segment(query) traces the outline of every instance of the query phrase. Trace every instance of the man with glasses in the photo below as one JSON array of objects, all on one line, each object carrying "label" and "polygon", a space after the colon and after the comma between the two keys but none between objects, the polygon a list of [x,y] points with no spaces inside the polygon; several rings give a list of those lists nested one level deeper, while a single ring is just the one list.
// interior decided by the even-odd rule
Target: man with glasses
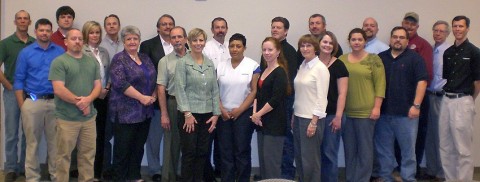
[{"label": "man with glasses", "polygon": [[[175,20],[171,15],[165,14],[158,19],[156,26],[158,35],[152,38],[141,43],[139,52],[146,54],[149,56],[153,63],[158,74],[158,64],[161,58],[171,53],[174,49],[170,39],[170,33],[171,29],[175,26]],[[150,174],[152,174],[152,181],[161,181],[162,176],[161,175],[160,150],[160,146],[163,136],[163,129],[161,125],[159,104],[157,100],[154,104],[154,115],[151,122],[150,126],[149,133],[146,143],[146,152],[149,170]]]}]

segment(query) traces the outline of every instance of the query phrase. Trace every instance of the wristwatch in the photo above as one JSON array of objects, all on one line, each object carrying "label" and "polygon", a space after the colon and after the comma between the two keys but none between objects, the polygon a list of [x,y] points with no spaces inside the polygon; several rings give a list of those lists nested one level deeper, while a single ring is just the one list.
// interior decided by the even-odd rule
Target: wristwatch
[{"label": "wristwatch", "polygon": [[421,105],[419,104],[413,104],[413,107],[417,109],[420,109],[421,107]]}]

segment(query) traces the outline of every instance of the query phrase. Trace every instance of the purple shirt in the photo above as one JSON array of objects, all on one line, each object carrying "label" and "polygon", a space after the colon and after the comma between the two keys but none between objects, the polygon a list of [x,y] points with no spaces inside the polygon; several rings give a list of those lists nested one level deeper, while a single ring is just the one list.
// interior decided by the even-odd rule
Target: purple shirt
[{"label": "purple shirt", "polygon": [[118,121],[119,123],[130,124],[142,122],[153,116],[153,105],[146,106],[142,105],[139,101],[124,94],[124,91],[131,86],[144,95],[152,95],[155,89],[156,83],[156,73],[155,68],[150,59],[146,54],[138,53],[139,58],[142,62],[142,65],[137,65],[130,57],[128,53],[124,50],[113,57],[110,67],[111,88],[109,102],[109,116],[111,121],[114,122]]}]

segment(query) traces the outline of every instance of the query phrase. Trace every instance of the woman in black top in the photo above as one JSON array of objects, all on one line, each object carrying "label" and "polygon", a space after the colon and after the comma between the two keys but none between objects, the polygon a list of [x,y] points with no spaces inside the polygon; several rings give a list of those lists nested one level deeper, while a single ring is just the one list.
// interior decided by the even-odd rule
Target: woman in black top
[{"label": "woman in black top", "polygon": [[326,117],[324,134],[321,153],[322,163],[321,177],[322,181],[334,182],[338,181],[338,167],[337,163],[338,159],[338,154],[344,110],[348,85],[348,78],[349,74],[343,62],[334,57],[338,49],[338,43],[335,36],[332,32],[328,31],[319,37],[320,39],[320,50],[319,59],[328,67],[330,74],[330,81],[328,94],[327,98],[328,102],[326,111],[327,115]]},{"label": "woman in black top", "polygon": [[292,90],[289,86],[287,73],[288,69],[286,65],[286,61],[281,51],[281,45],[279,41],[272,37],[267,37],[262,43],[262,55],[265,60],[267,67],[263,70],[260,78],[258,82],[258,89],[256,97],[253,116],[251,116],[252,120],[257,126],[257,136],[259,156],[260,171],[261,175],[264,179],[275,178],[281,178],[281,163],[284,139],[286,132],[287,119],[285,111],[285,103],[286,95]]}]

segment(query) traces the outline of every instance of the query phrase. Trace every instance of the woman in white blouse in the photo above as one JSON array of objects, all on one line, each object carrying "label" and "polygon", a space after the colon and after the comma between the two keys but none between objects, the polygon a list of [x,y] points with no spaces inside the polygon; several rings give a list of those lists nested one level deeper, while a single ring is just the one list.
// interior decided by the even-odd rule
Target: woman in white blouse
[{"label": "woman in white blouse", "polygon": [[320,51],[318,40],[312,35],[308,34],[303,36],[299,39],[298,46],[302,54],[305,59],[299,67],[298,73],[294,80],[294,86],[296,91],[294,105],[294,114],[292,124],[294,138],[295,156],[295,160],[300,181],[310,182],[311,181],[321,181],[321,176],[320,172],[321,168],[321,146],[323,135],[325,118],[326,116],[327,98],[330,74],[326,66],[319,59],[316,54]]},{"label": "woman in white blouse", "polygon": [[254,126],[249,117],[252,113],[252,104],[257,91],[257,83],[260,73],[260,68],[257,62],[243,55],[246,48],[246,38],[241,34],[235,33],[229,40],[229,50],[231,58],[218,64],[217,71],[217,75],[220,93],[220,107],[222,115],[221,119],[217,122],[217,133],[219,140],[219,145],[221,154],[221,177],[222,181],[230,181],[249,182],[251,171],[251,142]]},{"label": "woman in white blouse", "polygon": [[109,55],[106,49],[99,46],[101,42],[102,38],[102,31],[101,26],[98,22],[94,21],[87,21],[84,25],[82,29],[82,33],[84,38],[84,45],[82,51],[83,53],[96,59],[100,65],[100,69],[102,88],[100,96],[93,102],[94,106],[97,110],[96,125],[97,134],[96,145],[96,150],[94,166],[94,181],[98,181],[101,177],[104,161],[109,163],[108,159],[104,159],[104,152],[105,134],[107,119],[107,110],[108,100],[107,95],[109,91],[110,85],[108,77],[109,68],[110,60]]}]

